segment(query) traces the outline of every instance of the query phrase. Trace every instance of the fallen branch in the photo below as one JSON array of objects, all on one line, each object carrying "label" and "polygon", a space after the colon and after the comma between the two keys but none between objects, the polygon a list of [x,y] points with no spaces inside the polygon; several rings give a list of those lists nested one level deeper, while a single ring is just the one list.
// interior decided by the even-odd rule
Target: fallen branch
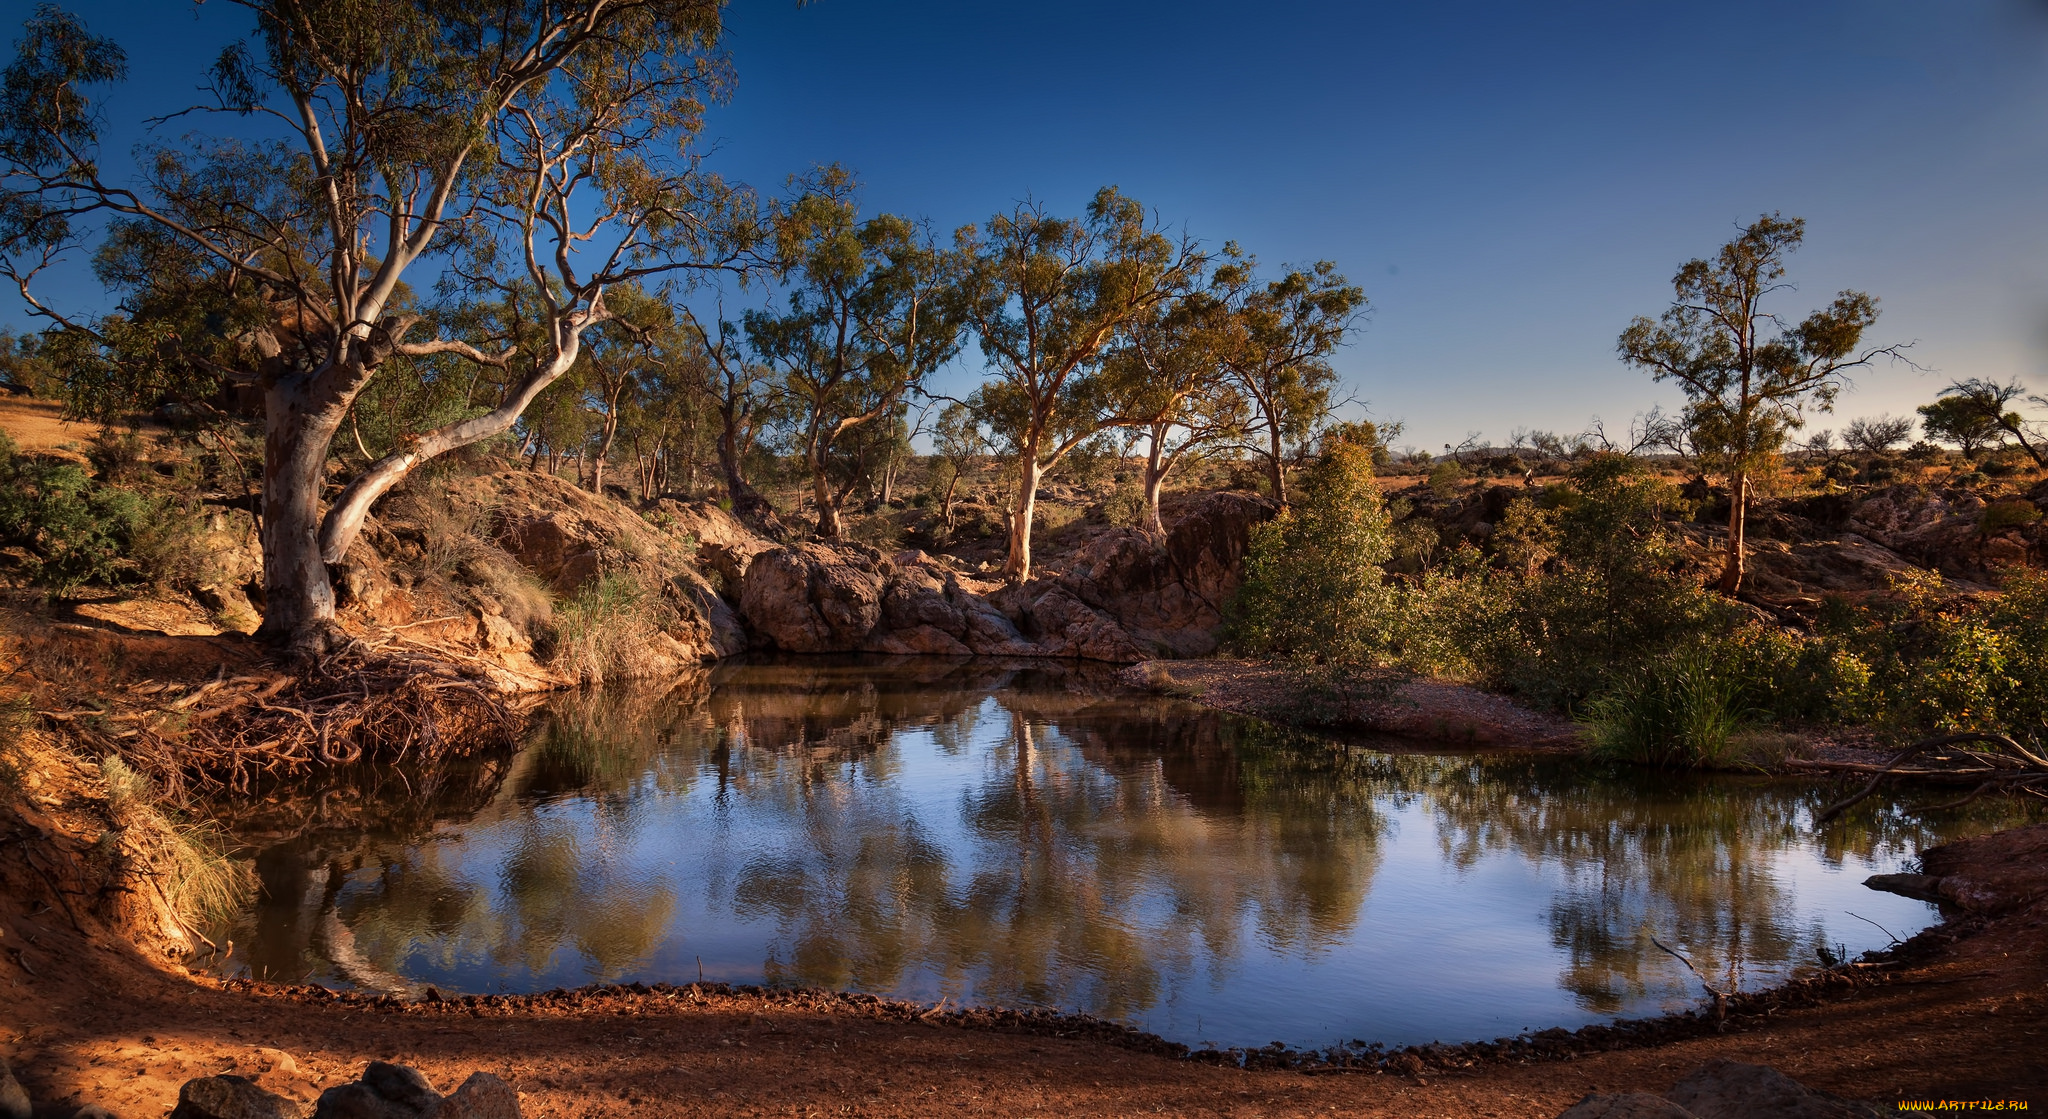
[{"label": "fallen branch", "polygon": [[[1857,793],[1827,808],[1815,818],[1815,826],[1823,826],[1872,795],[1888,777],[1909,777],[1939,780],[1975,780],[1978,787],[1965,797],[1933,808],[1947,808],[1965,804],[1986,792],[1997,790],[2048,795],[2048,762],[2008,735],[1991,732],[1969,731],[1929,738],[1908,746],[1881,767],[1853,766],[1849,763],[1836,763],[1832,768],[1873,773],[1869,780]],[[1966,743],[1987,743],[1993,749],[1957,749],[1936,753]],[[1908,769],[1906,763],[1918,759],[1940,763]],[[1804,768],[1818,768],[1814,762]]]},{"label": "fallen branch", "polygon": [[1717,1021],[1725,1018],[1727,1003],[1735,992],[1721,990],[1708,981],[1687,956],[1664,944],[1651,934],[1651,942],[1657,947],[1681,962],[1694,976],[1711,997]]}]

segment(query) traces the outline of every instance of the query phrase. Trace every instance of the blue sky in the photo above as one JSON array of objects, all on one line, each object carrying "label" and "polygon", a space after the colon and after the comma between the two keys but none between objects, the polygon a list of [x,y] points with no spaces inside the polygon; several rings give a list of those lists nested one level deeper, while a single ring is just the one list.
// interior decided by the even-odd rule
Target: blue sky
[{"label": "blue sky", "polygon": [[[1097,186],[1114,183],[1203,241],[1236,240],[1271,264],[1330,258],[1366,289],[1374,309],[1336,363],[1375,416],[1406,421],[1407,441],[1430,448],[1476,429],[1498,439],[1517,426],[1577,431],[1595,413],[1615,423],[1673,395],[1614,359],[1613,341],[1632,315],[1658,313],[1680,262],[1710,252],[1763,210],[1806,217],[1809,243],[1794,259],[1792,318],[1851,286],[1881,297],[1875,342],[1909,341],[1926,374],[1902,367],[1866,371],[1825,427],[1857,415],[1907,412],[1956,376],[2021,377],[2048,387],[2048,3],[2032,0],[1806,0],[1802,2],[1378,4],[1276,0],[1264,4],[850,0],[738,0],[729,13],[738,94],[709,120],[717,169],[768,189],[815,163],[839,161],[861,177],[867,208],[920,215],[944,231],[1030,198],[1076,213]],[[129,121],[180,100],[243,17],[229,5],[98,1],[71,6],[130,50],[134,76],[108,106],[112,119]],[[0,319],[26,327],[16,304],[4,303]]]}]

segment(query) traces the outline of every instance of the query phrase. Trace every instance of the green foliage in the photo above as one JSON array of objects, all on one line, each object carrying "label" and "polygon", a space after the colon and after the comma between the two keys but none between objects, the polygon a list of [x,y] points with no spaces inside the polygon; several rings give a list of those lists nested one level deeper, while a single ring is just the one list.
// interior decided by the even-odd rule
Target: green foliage
[{"label": "green foliage", "polygon": [[1984,508],[1980,516],[1979,531],[1986,535],[2013,528],[2022,528],[2036,523],[2042,519],[2042,512],[2032,503],[2023,499],[1990,503]]},{"label": "green foliage", "polygon": [[1112,526],[1130,528],[1143,526],[1149,522],[1149,509],[1142,487],[1128,482],[1119,485],[1103,503],[1102,507],[1104,520]]},{"label": "green foliage", "polygon": [[1977,600],[1949,598],[1939,577],[1930,573],[1901,581],[1896,602],[1839,618],[1822,638],[1870,665],[1870,682],[1861,702],[1871,720],[1903,736],[1971,730],[1997,731],[2038,740],[2048,733],[2048,573],[2026,572],[2012,577],[2001,596]]},{"label": "green foliage", "polygon": [[197,582],[205,568],[205,555],[198,542],[200,528],[195,512],[180,497],[135,484],[119,485],[97,480],[77,463],[17,453],[11,440],[0,432],[0,548],[14,550],[13,563],[29,582],[66,595],[85,585],[127,586],[145,583],[163,586]]},{"label": "green foliage", "polygon": [[1956,444],[1968,459],[1974,460],[1983,450],[1997,446],[2005,437],[1996,413],[1990,414],[1962,395],[1943,395],[1933,402],[1917,407],[1925,433],[1929,439]]},{"label": "green foliage", "polygon": [[1737,759],[1740,732],[1751,720],[1742,703],[1741,682],[1702,649],[1690,649],[1628,670],[1606,691],[1586,704],[1585,717],[1597,755],[1640,763],[1700,767],[1724,767]]},{"label": "green foliage", "polygon": [[1435,464],[1430,468],[1427,485],[1431,493],[1440,501],[1448,501],[1456,496],[1458,483],[1465,477],[1465,471],[1457,459],[1445,459]]},{"label": "green foliage", "polygon": [[1398,595],[1380,570],[1393,551],[1389,520],[1373,470],[1371,442],[1341,429],[1325,439],[1323,449],[1301,477],[1296,501],[1272,521],[1254,530],[1246,559],[1246,579],[1234,603],[1233,633],[1238,644],[1248,652],[1317,663],[1376,663],[1390,650],[1397,627]]},{"label": "green foliage", "polygon": [[1406,589],[1399,644],[1402,663],[1419,671],[1468,677],[1549,707],[1569,709],[1608,689],[1624,671],[1728,628],[1728,610],[1690,577],[1664,517],[1681,504],[1677,492],[1632,458],[1599,454],[1578,465],[1565,486],[1546,489],[1540,502],[1517,498],[1495,529],[1493,566],[1466,544]]}]

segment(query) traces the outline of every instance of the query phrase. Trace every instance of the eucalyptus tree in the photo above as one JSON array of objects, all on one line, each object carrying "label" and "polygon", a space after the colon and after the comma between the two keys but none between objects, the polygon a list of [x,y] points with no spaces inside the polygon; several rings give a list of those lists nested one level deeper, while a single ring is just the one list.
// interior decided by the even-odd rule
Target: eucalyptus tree
[{"label": "eucalyptus tree", "polygon": [[[224,51],[212,69],[210,110],[239,116],[238,137],[199,137],[142,151],[134,184],[110,180],[98,160],[99,114],[87,91],[125,76],[124,50],[53,6],[37,9],[0,88],[0,263],[36,314],[106,350],[119,348],[89,317],[66,314],[37,296],[36,277],[103,229],[142,227],[226,272],[245,318],[230,334],[236,361],[256,371],[264,400],[264,636],[288,643],[296,656],[320,655],[336,633],[328,564],[342,560],[373,501],[435,455],[510,431],[533,398],[576,365],[585,331],[612,315],[604,297],[613,286],[666,273],[743,269],[765,241],[761,209],[753,195],[702,172],[691,151],[706,105],[730,88],[717,0],[238,0],[255,21],[254,34]],[[327,450],[363,387],[402,356],[450,355],[507,370],[507,389],[488,411],[418,433],[351,479],[322,513]],[[490,349],[490,340],[420,329],[428,320],[400,296],[409,279],[436,265],[473,293],[522,289],[541,309],[538,347]]]},{"label": "eucalyptus tree", "polygon": [[801,231],[784,311],[754,310],[743,317],[752,351],[777,371],[796,443],[808,467],[817,511],[816,534],[828,540],[842,536],[842,506],[865,472],[842,469],[835,485],[831,461],[840,442],[859,428],[901,420],[907,394],[916,391],[929,373],[957,353],[960,334],[941,257],[928,234],[906,218],[886,214],[859,222],[847,177],[835,169],[826,174],[824,189],[811,193],[794,208],[792,226]]},{"label": "eucalyptus tree", "polygon": [[[2009,435],[2041,467],[2048,468],[2048,435],[2044,435],[2038,423],[2029,420],[2010,405],[2023,396],[2034,405],[2048,407],[2048,397],[2038,394],[2027,396],[2027,389],[2015,379],[2002,385],[1995,381],[1974,378],[1955,382],[1941,392],[1932,408],[1939,408],[1951,426],[1942,434],[1961,443],[1963,429],[1973,433],[1980,443],[1997,443]],[[1928,407],[1920,410],[1927,415]]]},{"label": "eucalyptus tree", "polygon": [[694,344],[670,357],[717,419],[716,449],[722,480],[733,511],[747,517],[773,522],[774,508],[747,479],[747,461],[775,414],[776,398],[772,368],[750,358],[738,327],[719,312],[712,316],[710,327],[689,307],[679,308],[686,340]]},{"label": "eucalyptus tree", "polygon": [[1285,471],[1289,451],[1305,448],[1330,415],[1337,376],[1328,360],[1367,308],[1367,297],[1328,261],[1289,270],[1280,279],[1259,283],[1256,259],[1229,243],[1211,279],[1211,292],[1227,311],[1216,347],[1219,359],[1249,409],[1245,448],[1264,461],[1273,498],[1284,506],[1287,502]]},{"label": "eucalyptus tree", "polygon": [[687,496],[694,491],[697,465],[702,457],[704,439],[713,427],[712,408],[700,389],[705,362],[690,336],[674,320],[649,338],[645,350],[646,364],[636,383],[639,390],[623,409],[622,434],[634,457],[641,500],[652,500],[678,486]]},{"label": "eucalyptus tree", "polygon": [[1181,289],[1200,271],[1204,258],[1192,241],[1171,239],[1151,222],[1140,204],[1110,187],[1097,192],[1082,219],[1058,218],[1031,202],[956,233],[955,270],[962,316],[977,338],[993,377],[973,395],[976,411],[1016,463],[1016,482],[1004,576],[1014,583],[1030,578],[1032,522],[1039,483],[1069,452],[1115,424],[1093,382],[1103,350],[1120,328],[1143,316]]},{"label": "eucalyptus tree", "polygon": [[941,483],[938,487],[942,522],[948,532],[955,528],[954,508],[960,483],[973,475],[981,459],[988,456],[992,449],[972,408],[964,402],[952,401],[942,409],[932,429],[932,440]]},{"label": "eucalyptus tree", "polygon": [[655,362],[650,352],[651,337],[665,326],[670,314],[668,304],[651,297],[636,285],[628,284],[613,288],[606,300],[612,316],[586,333],[583,363],[587,368],[585,406],[597,419],[589,486],[592,493],[603,494],[605,469],[625,413],[636,408],[637,398],[646,391],[646,381]]},{"label": "eucalyptus tree", "polygon": [[1975,461],[1984,449],[1996,447],[2003,443],[2006,432],[1998,417],[2003,411],[2002,404],[1988,414],[1964,396],[1943,394],[1933,402],[1917,407],[1926,436],[1931,440],[1955,443],[1961,450],[1966,460]]},{"label": "eucalyptus tree", "polygon": [[1804,220],[1772,214],[1761,216],[1710,260],[1695,259],[1682,265],[1672,280],[1676,299],[1657,321],[1638,316],[1621,335],[1617,347],[1625,363],[1648,370],[1657,381],[1676,381],[1689,401],[1684,422],[1693,445],[1727,478],[1731,505],[1725,560],[1719,582],[1721,593],[1732,596],[1740,590],[1744,575],[1747,506],[1752,475],[1780,452],[1790,431],[1803,425],[1806,407],[1829,411],[1849,369],[1869,365],[1880,355],[1900,359],[1901,345],[1858,350],[1864,333],[1878,318],[1877,299],[1862,292],[1842,290],[1833,302],[1792,326],[1764,306],[1771,296],[1787,291],[1785,258],[1803,242]]},{"label": "eucalyptus tree", "polygon": [[1165,534],[1160,512],[1161,493],[1166,476],[1184,459],[1242,435],[1247,425],[1246,399],[1218,359],[1219,324],[1224,309],[1201,291],[1188,291],[1128,325],[1108,353],[1099,378],[1109,409],[1117,424],[1146,441],[1146,455],[1142,481],[1149,528],[1156,536]]}]

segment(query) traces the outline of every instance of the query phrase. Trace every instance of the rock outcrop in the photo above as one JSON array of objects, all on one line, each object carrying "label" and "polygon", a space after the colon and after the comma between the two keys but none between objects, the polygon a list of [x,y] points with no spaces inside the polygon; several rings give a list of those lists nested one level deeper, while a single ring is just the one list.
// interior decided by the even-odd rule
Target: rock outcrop
[{"label": "rock outcrop", "polygon": [[1242,579],[1242,561],[1252,527],[1272,514],[1270,501],[1239,493],[1213,493],[1183,500],[1163,541],[1133,530],[1105,530],[1068,558],[1061,572],[1008,588],[969,580],[913,550],[890,557],[860,545],[799,544],[755,550],[739,566],[733,544],[719,544],[718,558],[739,569],[739,613],[763,647],[796,653],[867,652],[1074,658],[1127,663],[1158,656],[1203,656],[1216,650],[1225,604]]},{"label": "rock outcrop", "polygon": [[302,1104],[262,1088],[247,1078],[234,1075],[221,1075],[188,1081],[180,1089],[178,1102],[169,1119],[303,1119],[308,1111]]},{"label": "rock outcrop", "polygon": [[1239,492],[1218,492],[1185,496],[1167,506],[1171,521],[1163,541],[1129,530],[1102,534],[1068,559],[1064,574],[1024,586],[1024,629],[1060,655],[1125,662],[1156,656],[1183,658],[1212,655],[1218,647],[1225,606],[1242,582],[1244,557],[1253,527],[1272,517],[1277,507],[1267,498]]},{"label": "rock outcrop", "polygon": [[2048,899],[2048,825],[2035,824],[1945,844],[1921,853],[1922,874],[1873,875],[1865,884],[1876,889],[1938,903],[1945,910],[1983,916],[1996,916],[2025,909]]}]

